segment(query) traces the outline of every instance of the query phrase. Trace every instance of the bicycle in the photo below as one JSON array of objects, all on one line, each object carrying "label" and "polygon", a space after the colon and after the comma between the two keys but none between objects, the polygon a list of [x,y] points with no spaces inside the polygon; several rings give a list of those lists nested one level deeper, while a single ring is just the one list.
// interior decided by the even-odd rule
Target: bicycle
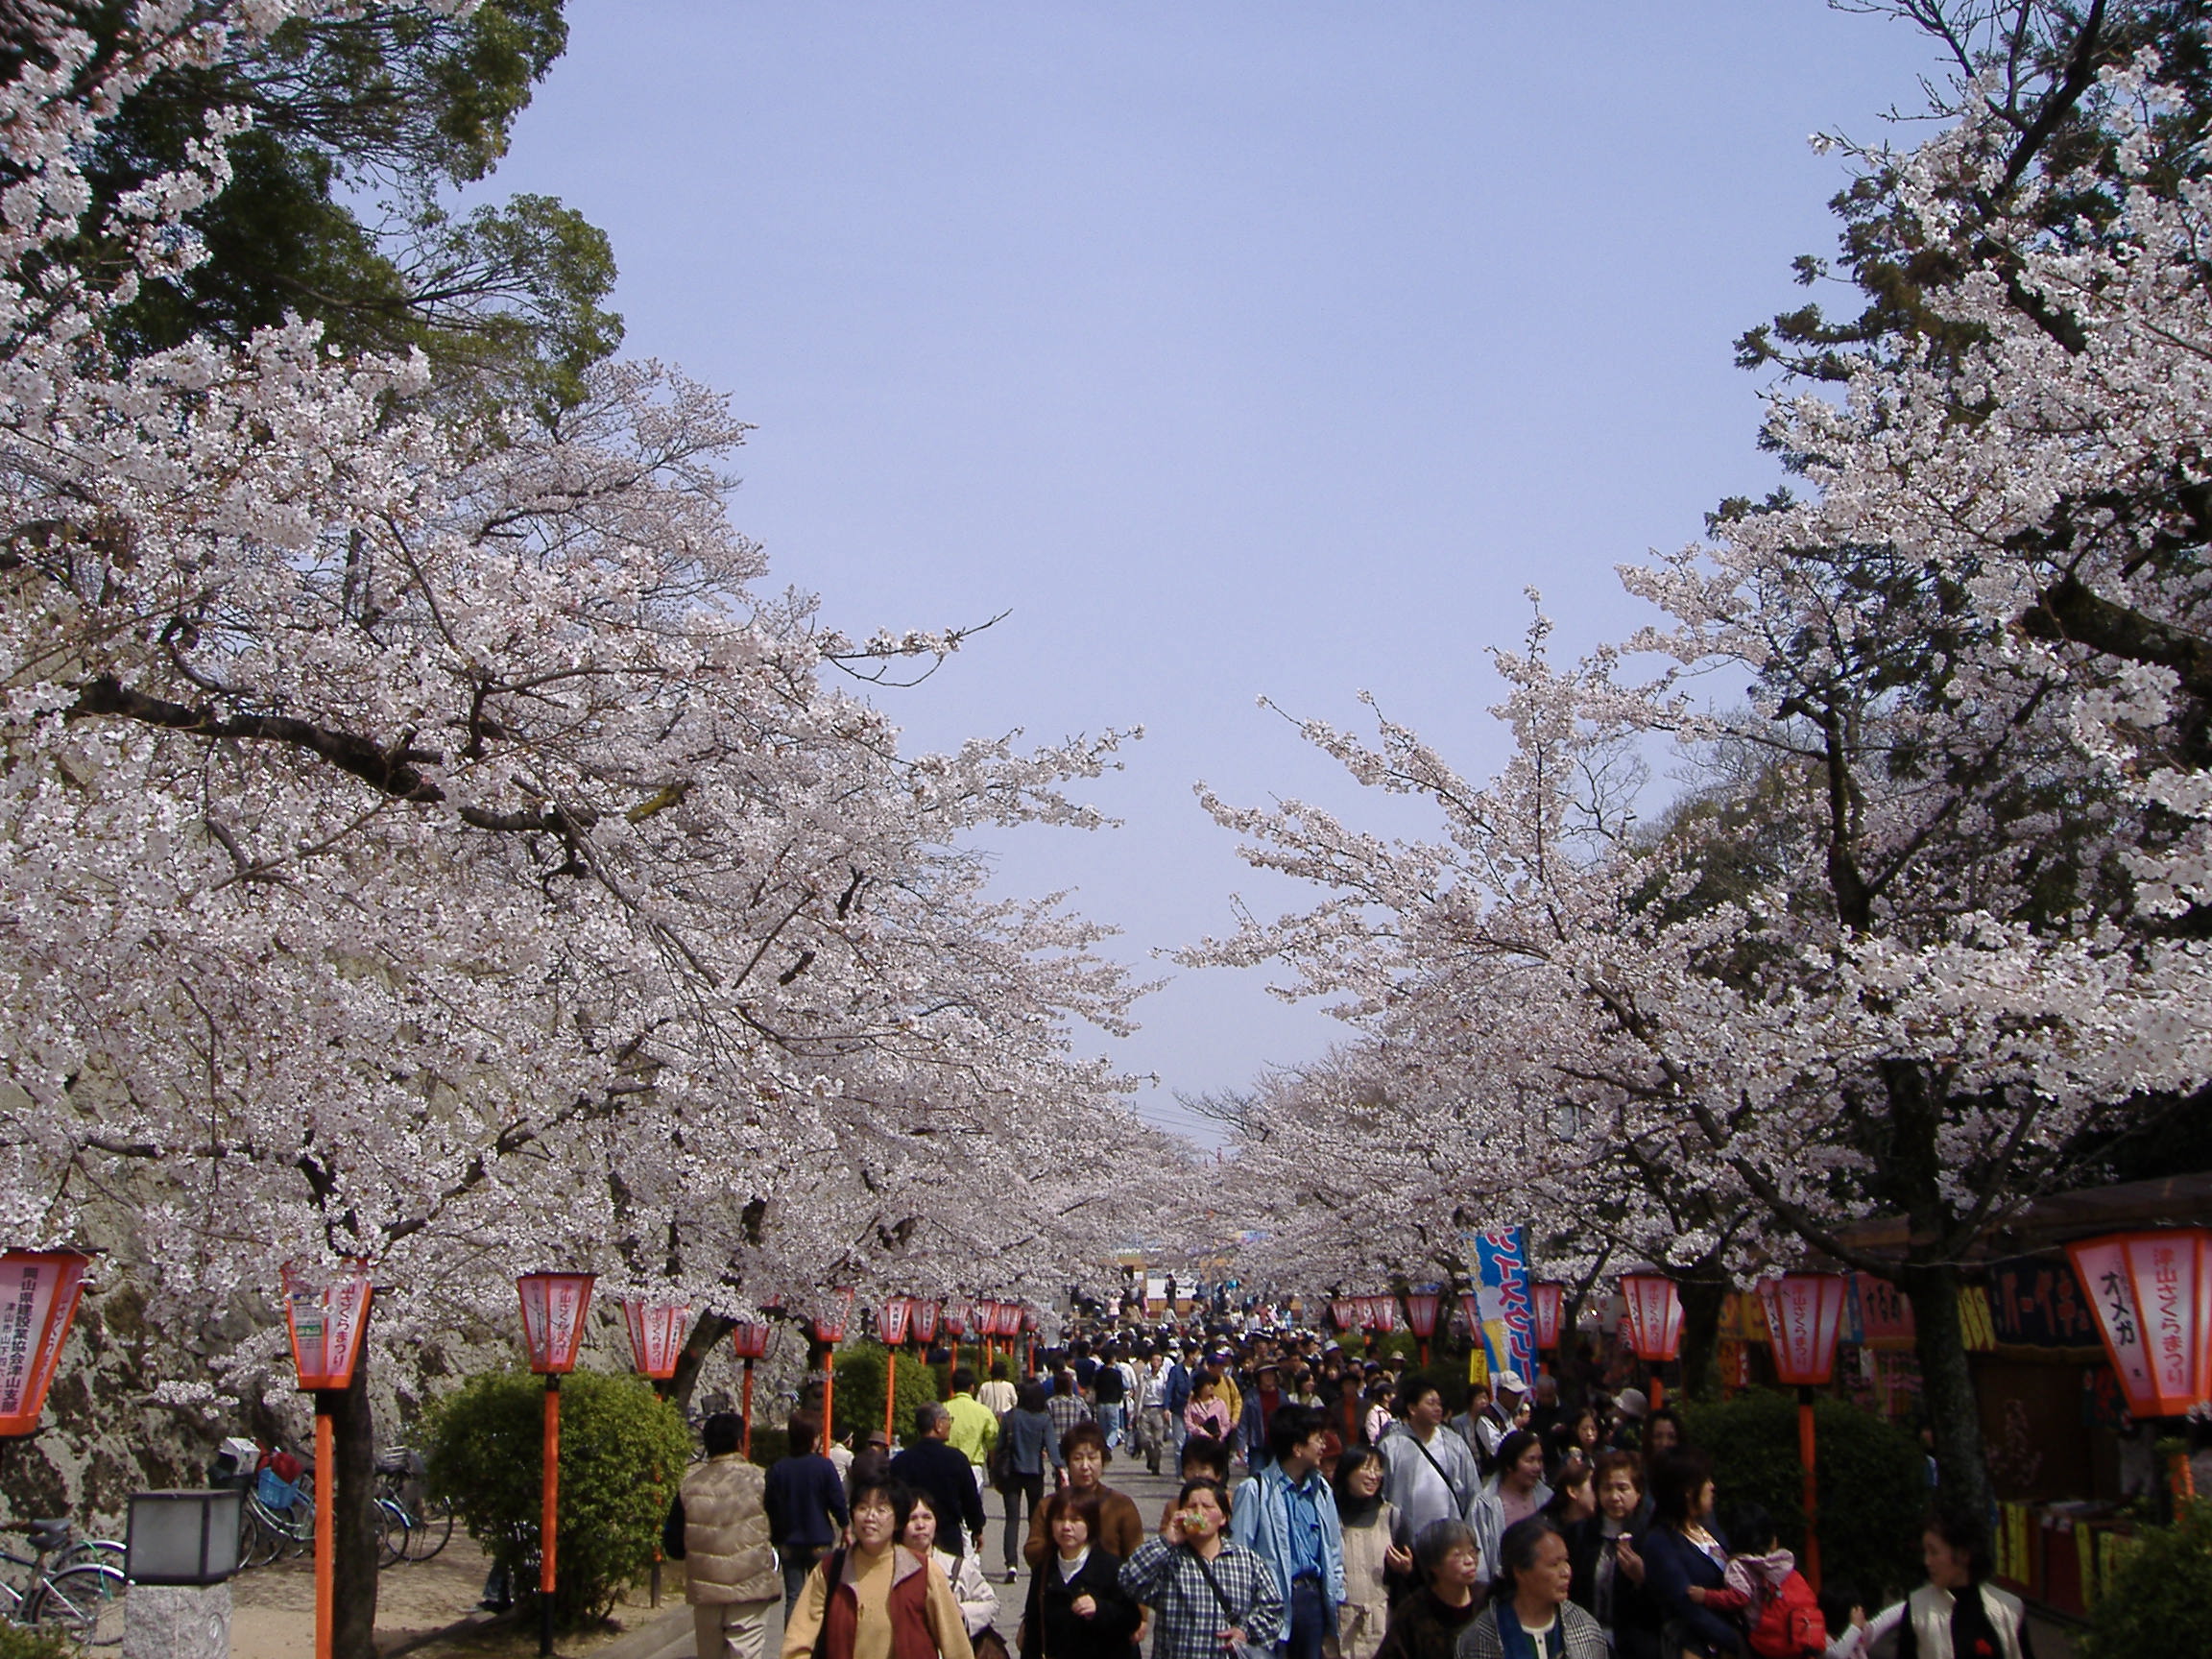
[{"label": "bicycle", "polygon": [[280,1555],[303,1553],[312,1549],[314,1532],[313,1467],[279,1450],[267,1449],[247,1438],[226,1439],[209,1473],[210,1485],[241,1491],[239,1561],[242,1568],[273,1564]]},{"label": "bicycle", "polygon": [[315,1520],[314,1500],[303,1482],[286,1481],[272,1469],[263,1469],[242,1494],[240,1560],[242,1566],[267,1566],[282,1556],[308,1553],[313,1548]]},{"label": "bicycle", "polygon": [[373,1523],[378,1533],[380,1565],[390,1566],[404,1561],[422,1561],[437,1555],[449,1539],[454,1526],[454,1509],[449,1500],[426,1498],[422,1484],[424,1466],[419,1454],[399,1449],[378,1455],[375,1466],[377,1489],[373,1499]]},{"label": "bicycle", "polygon": [[[18,1626],[64,1637],[87,1647],[116,1647],[123,1640],[128,1579],[123,1570],[124,1545],[108,1539],[77,1539],[67,1519],[34,1521],[23,1532],[35,1554],[26,1558],[0,1546],[0,1564],[31,1570],[27,1587],[0,1576],[0,1617]],[[56,1556],[56,1565],[47,1567],[47,1556]]]}]

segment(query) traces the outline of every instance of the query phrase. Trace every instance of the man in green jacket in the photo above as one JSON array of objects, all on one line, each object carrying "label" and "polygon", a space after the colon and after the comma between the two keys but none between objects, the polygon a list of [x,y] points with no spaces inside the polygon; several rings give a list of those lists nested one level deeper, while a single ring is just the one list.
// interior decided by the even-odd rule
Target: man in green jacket
[{"label": "man in green jacket", "polygon": [[974,1470],[979,1491],[985,1482],[985,1474],[998,1435],[998,1417],[975,1398],[976,1378],[973,1369],[963,1366],[954,1370],[951,1378],[952,1393],[944,1405],[951,1419],[950,1444],[967,1457]]}]

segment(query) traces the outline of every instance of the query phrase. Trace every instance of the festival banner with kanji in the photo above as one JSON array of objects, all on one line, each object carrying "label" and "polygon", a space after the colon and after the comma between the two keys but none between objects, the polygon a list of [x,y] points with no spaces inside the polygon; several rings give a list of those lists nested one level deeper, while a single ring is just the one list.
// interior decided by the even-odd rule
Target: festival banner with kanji
[{"label": "festival banner with kanji", "polygon": [[1512,1370],[1528,1379],[1535,1370],[1534,1321],[1525,1228],[1515,1227],[1472,1234],[1478,1267],[1481,1340],[1491,1372]]}]

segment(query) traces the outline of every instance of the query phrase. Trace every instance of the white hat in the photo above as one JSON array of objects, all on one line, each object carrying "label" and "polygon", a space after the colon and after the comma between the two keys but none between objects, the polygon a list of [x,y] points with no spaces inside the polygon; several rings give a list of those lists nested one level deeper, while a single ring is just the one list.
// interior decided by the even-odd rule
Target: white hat
[{"label": "white hat", "polygon": [[1505,1370],[1499,1373],[1494,1380],[1494,1386],[1498,1392],[1527,1393],[1527,1386],[1524,1380],[1516,1371]]}]

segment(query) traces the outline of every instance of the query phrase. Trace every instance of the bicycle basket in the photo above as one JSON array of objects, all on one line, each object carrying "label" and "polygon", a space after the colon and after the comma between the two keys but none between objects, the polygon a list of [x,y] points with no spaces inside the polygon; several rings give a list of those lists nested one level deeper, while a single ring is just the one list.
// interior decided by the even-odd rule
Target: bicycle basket
[{"label": "bicycle basket", "polygon": [[298,1489],[294,1483],[284,1479],[273,1469],[263,1469],[258,1475],[255,1491],[260,1502],[274,1510],[282,1511],[291,1508],[298,1496]]}]

